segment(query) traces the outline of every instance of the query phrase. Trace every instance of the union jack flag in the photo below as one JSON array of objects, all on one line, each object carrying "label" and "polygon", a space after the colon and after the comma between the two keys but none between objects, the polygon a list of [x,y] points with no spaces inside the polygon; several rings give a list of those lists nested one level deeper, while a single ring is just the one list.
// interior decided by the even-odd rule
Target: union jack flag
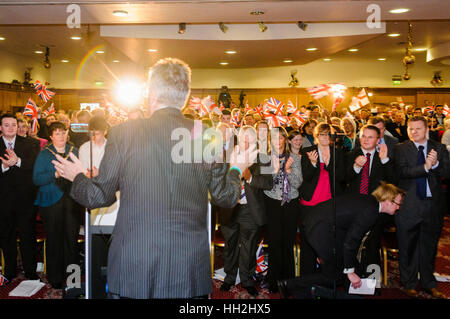
[{"label": "union jack flag", "polygon": [[202,103],[202,99],[201,98],[192,96],[189,102],[188,106],[193,108],[194,109],[198,112],[200,116],[204,116],[209,114],[209,111],[206,106]]},{"label": "union jack flag", "polygon": [[328,86],[330,86],[330,91],[332,92],[334,99],[333,105],[332,107],[332,111],[335,111],[338,105],[343,101],[344,97],[344,93],[347,89],[347,87],[340,83],[336,84],[332,84]]},{"label": "union jack flag", "polygon": [[264,115],[264,117],[268,124],[270,128],[282,126],[288,125],[286,124],[289,123],[289,118],[288,116],[280,115],[276,115],[271,113],[265,112]]},{"label": "union jack flag", "polygon": [[38,108],[34,101],[30,98],[29,99],[24,110],[23,115],[29,116],[32,118],[38,118]]},{"label": "union jack flag", "polygon": [[304,124],[308,119],[308,115],[305,113],[297,111],[298,112],[293,113],[292,115],[295,119],[296,120],[298,125],[300,126]]},{"label": "union jack flag", "polygon": [[235,112],[230,121],[230,123],[236,127],[241,127],[242,123],[242,122],[239,117],[240,115],[240,110],[239,112]]},{"label": "union jack flag", "polygon": [[450,107],[446,104],[445,104],[443,109],[443,113],[445,116],[449,116],[450,114]]},{"label": "union jack flag", "polygon": [[222,114],[219,108],[213,99],[209,96],[207,96],[201,100],[202,105],[205,107],[208,112],[209,113],[213,112],[220,115],[221,114]]},{"label": "union jack flag", "polygon": [[262,239],[257,250],[256,255],[257,266],[256,267],[255,273],[258,274],[266,272],[268,268],[268,264],[265,258],[263,246],[263,241]]},{"label": "union jack flag", "polygon": [[259,114],[262,118],[264,115],[264,109],[262,105],[260,104],[254,108],[255,112]]},{"label": "union jack flag", "polygon": [[276,99],[272,97],[265,103],[264,108],[265,113],[270,113],[276,115],[283,115],[284,104]]},{"label": "union jack flag", "polygon": [[34,87],[38,95],[45,103],[52,98],[55,94],[55,93],[47,89],[40,81],[36,81],[36,82],[34,85]]},{"label": "union jack flag", "polygon": [[249,111],[253,110],[253,107],[252,109],[248,103],[248,101],[246,101],[244,109],[244,112],[245,114]]},{"label": "union jack flag", "polygon": [[298,111],[297,107],[293,104],[291,100],[288,100],[286,111],[288,113],[294,113],[294,115],[297,111],[298,113]]},{"label": "union jack flag", "polygon": [[43,111],[43,116],[45,117],[49,115],[49,114],[53,114],[57,112],[56,111],[54,107],[54,103],[51,103],[50,107],[48,108],[46,109],[48,110]]},{"label": "union jack flag", "polygon": [[7,278],[0,274],[0,286],[1,286],[5,285],[8,281]]},{"label": "union jack flag", "polygon": [[308,93],[315,99],[317,100],[324,97],[329,95],[330,86],[326,84],[320,84],[320,85],[312,87],[313,88],[307,88]]}]

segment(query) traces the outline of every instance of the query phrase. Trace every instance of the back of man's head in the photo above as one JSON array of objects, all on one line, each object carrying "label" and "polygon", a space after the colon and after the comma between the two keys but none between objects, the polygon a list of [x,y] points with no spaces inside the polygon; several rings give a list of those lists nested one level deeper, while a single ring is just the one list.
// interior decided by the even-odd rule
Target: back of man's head
[{"label": "back of man's head", "polygon": [[190,67],[181,60],[173,58],[166,58],[160,60],[153,66],[149,69],[147,85],[150,99],[155,99],[156,103],[162,106],[172,107],[181,109],[185,104],[190,92],[191,72]]}]

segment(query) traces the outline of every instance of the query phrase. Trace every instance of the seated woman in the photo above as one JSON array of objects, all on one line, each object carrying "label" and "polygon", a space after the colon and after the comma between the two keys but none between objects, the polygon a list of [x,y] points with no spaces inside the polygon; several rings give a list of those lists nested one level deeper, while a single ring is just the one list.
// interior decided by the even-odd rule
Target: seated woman
[{"label": "seated woman", "polygon": [[77,241],[80,227],[80,212],[78,204],[69,196],[71,186],[71,182],[61,177],[56,170],[52,162],[57,154],[67,159],[70,152],[78,157],[78,150],[70,143],[68,143],[68,131],[65,125],[60,122],[53,122],[49,127],[48,131],[51,143],[44,148],[39,154],[34,165],[33,176],[33,181],[35,185],[39,187],[37,197],[35,203],[39,208],[40,215],[43,221],[47,239],[47,274],[48,282],[56,289],[61,289],[66,273],[67,266],[73,264],[78,264],[79,261]]}]

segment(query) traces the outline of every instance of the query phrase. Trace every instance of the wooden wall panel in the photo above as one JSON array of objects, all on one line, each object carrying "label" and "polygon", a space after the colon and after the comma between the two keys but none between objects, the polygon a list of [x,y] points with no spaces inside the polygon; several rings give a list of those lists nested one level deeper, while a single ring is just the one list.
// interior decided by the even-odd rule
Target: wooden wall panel
[{"label": "wooden wall panel", "polygon": [[[450,89],[446,88],[426,89],[420,88],[416,89],[412,88],[405,89],[399,88],[378,88],[374,89],[368,89],[367,92],[373,92],[373,96],[370,99],[372,106],[384,106],[396,101],[397,97],[402,97],[404,103],[424,107],[427,100],[437,104],[450,104]],[[255,106],[267,99],[273,97],[286,103],[290,100],[296,105],[300,106],[309,104],[313,99],[304,88],[266,89],[247,89],[229,89],[232,99],[236,105],[239,105],[239,97],[242,90],[245,93],[244,104],[247,100],[250,106]],[[108,91],[104,89],[83,89],[79,90],[69,89],[56,89],[54,98],[44,107],[47,107],[52,101],[55,105],[56,109],[79,109],[81,103],[103,103],[103,94],[108,94]],[[0,110],[4,112],[12,112],[15,107],[24,107],[30,96],[39,106],[43,107],[43,101],[30,89],[21,90],[20,86],[14,87],[6,87],[6,84],[0,84]],[[221,89],[193,89],[190,95],[202,98],[209,95],[217,101]],[[357,95],[361,88],[349,88],[344,100],[338,109],[343,107],[347,107],[351,100],[351,96]],[[315,102],[331,110],[332,100],[330,97],[325,97]]]}]

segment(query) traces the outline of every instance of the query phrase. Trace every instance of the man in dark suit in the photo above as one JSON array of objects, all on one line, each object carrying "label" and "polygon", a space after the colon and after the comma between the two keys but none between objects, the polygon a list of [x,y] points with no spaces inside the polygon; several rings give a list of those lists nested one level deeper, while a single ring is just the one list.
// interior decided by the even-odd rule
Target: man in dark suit
[{"label": "man in dark suit", "polygon": [[[387,144],[388,156],[392,161],[394,158],[394,146],[398,143],[398,139],[392,136],[385,134],[386,132],[386,128],[385,121],[383,118],[379,116],[374,116],[376,117],[370,117],[367,124],[373,125],[379,128],[380,132],[380,137],[379,144]],[[359,148],[360,146],[360,142],[358,137],[355,142],[355,148]]]},{"label": "man in dark suit", "polygon": [[[267,158],[260,160],[247,169],[243,172],[242,187],[241,194],[237,205],[233,208],[233,213],[229,222],[221,226],[221,230],[225,239],[224,256],[224,269],[226,276],[221,287],[221,291],[228,291],[235,283],[238,271],[242,286],[252,295],[257,296],[258,292],[254,284],[253,274],[255,273],[256,265],[256,254],[259,237],[259,228],[266,223],[266,215],[263,195],[262,190],[266,189],[270,190],[273,186],[273,179],[271,174],[261,174],[261,166],[270,166],[270,158],[266,155]],[[247,149],[253,144],[256,148],[257,138],[257,134],[255,128],[248,126],[243,126],[239,132],[238,139],[240,148]],[[260,154],[261,157],[266,154]]]},{"label": "man in dark suit", "polygon": [[[386,144],[378,144],[380,139],[380,131],[378,127],[368,124],[361,129],[359,140],[360,147],[355,149],[347,154],[346,174],[347,192],[358,194],[371,194],[380,184],[382,180],[391,183],[395,183],[394,161],[388,157],[388,148]],[[379,252],[382,232],[386,225],[394,222],[393,216],[386,214],[379,214],[376,223],[370,232],[364,243],[365,248],[361,262],[362,268],[365,269],[367,265],[374,264],[381,265]]]},{"label": "man in dark suit", "polygon": [[427,138],[428,129],[426,119],[421,116],[413,116],[408,122],[408,133],[410,140],[400,144],[395,149],[395,167],[399,181],[398,185],[406,191],[403,207],[395,217],[399,250],[399,259],[400,279],[407,295],[413,297],[417,297],[418,293],[416,289],[418,276],[420,272],[420,287],[435,297],[443,299],[444,295],[436,288],[436,280],[433,274],[438,243],[442,228],[446,202],[441,179],[450,177],[449,158],[448,151],[444,145]]},{"label": "man in dark suit", "polygon": [[212,292],[212,284],[207,225],[208,192],[213,203],[222,207],[235,207],[240,194],[240,175],[256,159],[256,151],[232,152],[230,159],[230,168],[224,163],[203,160],[202,139],[202,126],[183,116],[180,110],[185,104],[190,94],[190,68],[181,60],[166,58],[157,62],[149,71],[148,83],[150,118],[126,122],[111,129],[98,177],[90,179],[82,174],[82,164],[75,156],[71,155],[73,162],[59,158],[54,163],[61,176],[73,181],[71,196],[84,206],[90,208],[110,206],[115,200],[115,191],[120,190],[120,206],[109,252],[107,277],[109,290],[112,297],[143,298],[187,298],[206,295]]},{"label": "man in dark suit", "polygon": [[[375,223],[378,216],[382,213],[393,215],[399,208],[402,202],[403,191],[391,184],[383,183],[371,195],[347,194],[336,197],[336,240],[333,232],[334,214],[331,200],[322,203],[313,208],[302,220],[308,241],[315,251],[320,262],[320,272],[305,275],[292,279],[280,281],[278,285],[282,295],[292,294],[298,297],[311,297],[311,287],[318,286],[332,288],[335,280],[337,287],[345,283],[345,274],[349,283],[355,288],[361,287],[361,279],[357,272],[357,256],[362,239],[367,232]],[[337,254],[332,253],[335,245]]]},{"label": "man in dark suit", "polygon": [[5,277],[10,281],[16,277],[17,265],[17,256],[16,227],[19,231],[20,239],[20,245],[23,267],[25,275],[28,279],[37,279],[35,249],[36,242],[35,235],[35,222],[36,217],[33,205],[36,193],[32,180],[32,174],[33,166],[40,149],[39,141],[17,135],[17,119],[10,114],[2,115],[0,120],[1,130],[3,134],[0,140],[0,156],[1,162],[0,185],[0,201],[2,204],[0,211],[0,245],[3,250],[5,258],[5,270],[3,270]]}]

